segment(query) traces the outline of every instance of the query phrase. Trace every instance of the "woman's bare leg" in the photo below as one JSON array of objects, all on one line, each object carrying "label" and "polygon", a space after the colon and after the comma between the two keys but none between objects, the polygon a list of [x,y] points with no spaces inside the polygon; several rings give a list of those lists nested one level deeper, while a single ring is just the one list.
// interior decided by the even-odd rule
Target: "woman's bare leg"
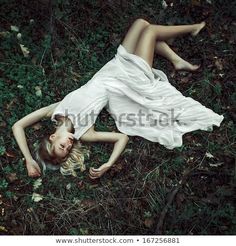
[{"label": "woman's bare leg", "polygon": [[[190,33],[192,36],[196,36],[201,29],[205,26],[205,22],[202,22],[202,23],[190,25],[165,26],[161,25],[157,25],[151,24],[146,27],[145,28],[142,32],[136,47],[134,54],[135,54],[141,57],[152,67],[154,54],[158,40],[160,41],[164,41],[179,36]],[[171,53],[173,54],[168,54],[169,50],[170,51],[166,45],[168,44],[161,44],[163,48],[164,47],[165,50],[163,54],[166,58],[166,54],[168,58],[172,59],[171,56],[175,54]],[[159,52],[161,52],[161,49],[159,49]],[[176,55],[175,58],[179,58]],[[178,70],[178,66],[176,66],[177,68]]]},{"label": "woman's bare leg", "polygon": [[135,50],[139,39],[143,30],[149,25],[150,25],[150,23],[143,19],[139,18],[140,19],[136,19],[130,27],[123,40],[121,44],[129,53],[134,53]]},{"label": "woman's bare leg", "polygon": [[182,58],[172,50],[166,42],[162,41],[157,41],[155,47],[155,52],[160,55],[164,57],[170,61],[173,65],[175,69],[176,70],[195,71],[201,66],[197,65],[193,65]]},{"label": "woman's bare leg", "polygon": [[[177,70],[181,70],[194,71],[196,70],[200,67],[196,65],[193,65],[184,60],[171,49],[166,42],[162,41],[157,41],[155,47],[155,52],[169,60],[173,64],[175,69]],[[143,19],[139,18],[140,19],[136,19],[129,29],[125,37],[122,42],[122,44],[129,53],[134,53],[135,51],[141,35],[143,31],[150,23],[147,21]]]}]

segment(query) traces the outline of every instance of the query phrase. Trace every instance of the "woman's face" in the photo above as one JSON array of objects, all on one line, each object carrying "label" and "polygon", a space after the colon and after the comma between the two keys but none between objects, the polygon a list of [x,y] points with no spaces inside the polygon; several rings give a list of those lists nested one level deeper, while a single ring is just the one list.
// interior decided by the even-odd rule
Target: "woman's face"
[{"label": "woman's face", "polygon": [[64,132],[62,133],[56,132],[49,137],[52,142],[52,145],[55,155],[60,158],[63,158],[67,156],[73,144],[74,138],[72,133],[68,132]]}]

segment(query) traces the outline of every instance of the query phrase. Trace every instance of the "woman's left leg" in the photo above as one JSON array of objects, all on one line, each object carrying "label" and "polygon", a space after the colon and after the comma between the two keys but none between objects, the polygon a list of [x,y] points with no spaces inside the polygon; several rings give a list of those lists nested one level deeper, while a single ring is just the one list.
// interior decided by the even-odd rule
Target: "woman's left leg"
[{"label": "woman's left leg", "polygon": [[200,30],[205,26],[205,22],[202,22],[202,23],[190,25],[168,26],[150,24],[144,29],[141,35],[138,43],[135,50],[135,54],[141,57],[152,67],[155,48],[157,41],[164,41],[173,38],[189,33],[193,36],[197,35]]},{"label": "woman's left leg", "polygon": [[139,18],[140,19],[137,19],[133,22],[125,36],[121,44],[129,53],[134,53],[137,44],[142,32],[150,23],[147,21],[143,19]]},{"label": "woman's left leg", "polygon": [[[184,60],[171,49],[166,42],[162,41],[157,41],[155,47],[155,52],[169,60],[173,65],[176,70],[181,70],[194,71],[196,70],[200,67],[196,65],[193,65]],[[146,27],[150,25],[151,24],[147,21],[143,19],[139,18],[140,19],[136,19],[129,29],[125,37],[122,42],[122,44],[129,53],[135,53],[135,50],[137,46],[141,35],[143,31]]]}]

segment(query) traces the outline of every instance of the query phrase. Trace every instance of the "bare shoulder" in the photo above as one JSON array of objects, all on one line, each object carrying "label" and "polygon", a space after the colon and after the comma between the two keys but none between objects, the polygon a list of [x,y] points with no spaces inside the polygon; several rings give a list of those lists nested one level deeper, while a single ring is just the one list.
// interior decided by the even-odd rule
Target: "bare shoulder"
[{"label": "bare shoulder", "polygon": [[95,133],[94,127],[95,125],[93,124],[80,138],[80,140],[85,141],[92,141],[94,139],[95,135],[96,131]]},{"label": "bare shoulder", "polygon": [[46,117],[51,117],[55,109],[59,104],[61,101],[55,103],[48,105],[50,106],[47,106],[48,111],[46,115]]}]

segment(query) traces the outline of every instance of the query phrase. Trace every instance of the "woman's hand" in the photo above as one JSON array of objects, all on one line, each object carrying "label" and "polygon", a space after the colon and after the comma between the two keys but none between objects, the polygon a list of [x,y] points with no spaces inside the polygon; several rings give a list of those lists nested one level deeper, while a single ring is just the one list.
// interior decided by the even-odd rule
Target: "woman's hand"
[{"label": "woman's hand", "polygon": [[28,172],[28,176],[33,177],[37,177],[41,176],[41,170],[38,164],[35,160],[31,159],[30,160],[26,160],[26,165]]},{"label": "woman's hand", "polygon": [[90,175],[88,176],[92,179],[96,179],[99,178],[107,171],[111,168],[111,165],[108,163],[106,163],[100,166],[100,167],[96,169],[92,167],[89,170]]}]

